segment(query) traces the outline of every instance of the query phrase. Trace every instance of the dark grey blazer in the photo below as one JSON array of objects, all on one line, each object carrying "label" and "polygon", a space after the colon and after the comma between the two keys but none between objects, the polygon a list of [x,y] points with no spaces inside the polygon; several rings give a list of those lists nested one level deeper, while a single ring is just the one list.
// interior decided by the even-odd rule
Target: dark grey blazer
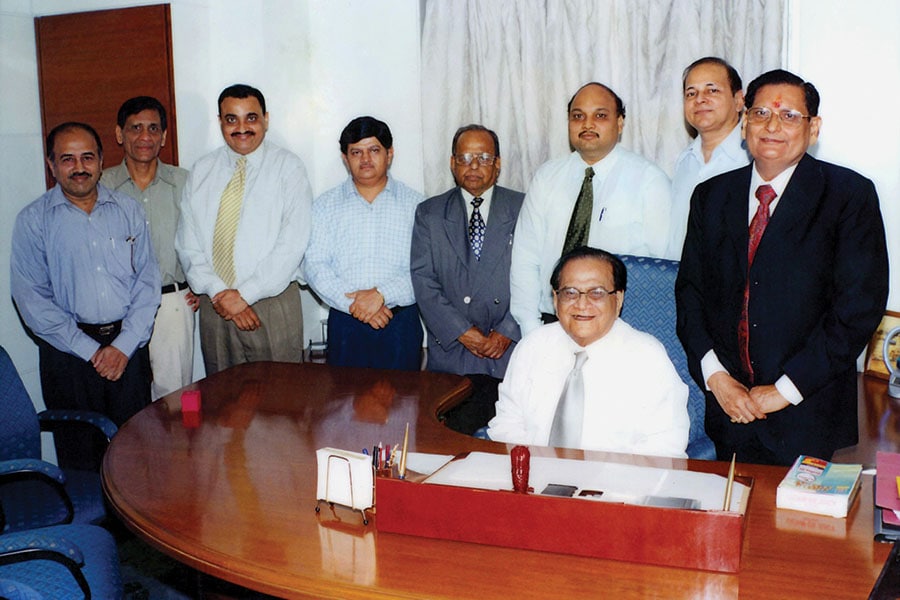
[{"label": "dark grey blazer", "polygon": [[495,185],[493,191],[480,262],[470,252],[467,233],[468,221],[462,193],[458,187],[422,202],[417,209],[411,248],[411,274],[417,305],[427,328],[428,370],[461,374],[484,374],[499,378],[504,376],[509,357],[515,345],[511,345],[500,359],[485,359],[474,356],[456,339],[473,325],[485,334],[495,330],[516,342],[520,337],[519,327],[509,312],[510,289],[509,275],[513,235],[524,194]]}]

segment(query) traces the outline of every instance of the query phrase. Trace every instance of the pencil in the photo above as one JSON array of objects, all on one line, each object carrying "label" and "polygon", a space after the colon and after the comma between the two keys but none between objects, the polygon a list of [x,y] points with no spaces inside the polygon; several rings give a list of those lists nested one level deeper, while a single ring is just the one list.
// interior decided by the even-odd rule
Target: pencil
[{"label": "pencil", "polygon": [[398,473],[400,479],[404,479],[406,470],[406,463],[408,444],[409,428],[409,424],[407,421],[401,454],[399,468]]},{"label": "pencil", "polygon": [[722,511],[729,511],[730,509],[733,486],[735,471],[735,464],[736,454],[733,455],[729,470],[726,484],[725,495]]}]

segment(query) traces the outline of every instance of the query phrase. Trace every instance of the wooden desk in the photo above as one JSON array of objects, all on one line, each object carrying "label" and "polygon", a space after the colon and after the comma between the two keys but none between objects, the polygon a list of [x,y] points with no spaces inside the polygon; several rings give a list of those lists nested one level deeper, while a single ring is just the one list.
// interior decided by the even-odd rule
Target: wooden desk
[{"label": "wooden desk", "polygon": [[900,452],[900,399],[892,398],[887,394],[887,380],[860,375],[858,382],[858,414],[859,442],[855,445],[837,451],[833,459],[838,462],[863,464],[874,468],[877,451]]},{"label": "wooden desk", "polygon": [[[435,418],[437,407],[452,404],[467,392],[468,380],[448,375],[340,369],[308,364],[257,363],[240,366],[195,384],[203,396],[202,422],[196,427],[184,427],[178,393],[169,395],[142,411],[120,429],[104,458],[104,487],[115,509],[135,532],[164,552],[204,572],[276,596],[306,598],[559,598],[582,597],[635,598],[866,598],[890,549],[872,541],[871,477],[866,477],[860,498],[846,521],[775,509],[775,487],[787,469],[740,464],[738,473],[756,478],[739,576],[643,565],[388,534],[361,525],[361,516],[341,508],[315,514],[315,450],[326,445],[356,450],[379,442],[401,442],[405,422],[410,421],[410,449],[451,455],[467,450],[507,452],[507,446],[469,438],[446,429]],[[724,463],[590,453],[585,457],[727,473]],[[559,456],[581,457],[583,453],[559,451]]]}]

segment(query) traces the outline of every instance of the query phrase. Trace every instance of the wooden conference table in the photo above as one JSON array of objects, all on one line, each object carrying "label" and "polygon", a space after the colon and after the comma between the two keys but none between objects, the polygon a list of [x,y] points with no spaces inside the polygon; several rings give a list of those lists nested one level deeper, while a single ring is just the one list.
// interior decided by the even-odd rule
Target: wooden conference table
[{"label": "wooden conference table", "polygon": [[[737,473],[754,477],[740,574],[724,574],[537,552],[376,532],[373,522],[363,527],[360,515],[340,507],[316,513],[316,448],[329,446],[359,451],[376,443],[400,443],[406,422],[410,422],[410,450],[451,455],[470,450],[509,453],[506,445],[470,438],[444,428],[434,415],[468,393],[468,380],[448,375],[343,369],[311,364],[256,363],[238,366],[192,385],[203,393],[200,423],[183,421],[179,393],[169,394],[125,423],[113,440],[103,464],[104,487],[113,506],[130,528],[161,551],[203,572],[274,596],[305,598],[586,598],[864,598],[869,594],[891,547],[872,541],[872,477],[865,477],[863,489],[847,520],[775,510],[775,487],[787,469],[754,465],[739,465]],[[726,473],[725,463],[591,453],[583,458]],[[583,452],[532,449],[534,454],[581,458]]]}]

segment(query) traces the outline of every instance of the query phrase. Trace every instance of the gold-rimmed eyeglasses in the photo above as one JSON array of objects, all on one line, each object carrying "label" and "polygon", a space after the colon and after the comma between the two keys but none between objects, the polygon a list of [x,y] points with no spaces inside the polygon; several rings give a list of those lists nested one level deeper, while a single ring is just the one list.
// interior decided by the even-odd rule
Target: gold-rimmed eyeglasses
[{"label": "gold-rimmed eyeglasses", "polygon": [[776,111],[767,107],[753,107],[747,110],[746,117],[750,123],[757,124],[761,124],[769,122],[773,114],[777,115],[782,124],[789,126],[798,126],[802,123],[804,119],[811,119],[812,115],[805,115],[798,111],[793,109],[784,109]]},{"label": "gold-rimmed eyeglasses", "polygon": [[496,157],[489,153],[485,152],[485,153],[476,154],[470,153],[458,154],[453,156],[456,165],[461,166],[470,166],[474,160],[480,166],[489,166],[494,164]]},{"label": "gold-rimmed eyeglasses", "polygon": [[610,291],[600,287],[595,288],[583,291],[573,287],[568,287],[555,290],[558,299],[562,302],[568,304],[576,303],[583,294],[592,303],[597,304],[601,303],[609,297],[617,293],[620,290],[614,290]]}]

